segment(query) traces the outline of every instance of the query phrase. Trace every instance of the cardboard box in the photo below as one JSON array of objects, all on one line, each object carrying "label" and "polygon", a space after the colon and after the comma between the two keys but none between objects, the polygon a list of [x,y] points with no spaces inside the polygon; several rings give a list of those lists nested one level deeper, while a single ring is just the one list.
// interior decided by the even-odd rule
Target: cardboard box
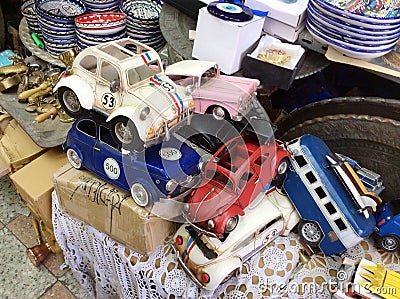
[{"label": "cardboard box", "polygon": [[245,22],[237,22],[227,21],[214,16],[209,13],[206,7],[200,9],[196,29],[196,37],[194,43],[192,54],[193,57],[202,60],[215,61],[224,73],[230,75],[238,71],[241,67],[241,63],[243,58],[249,50],[260,37],[264,23],[264,18],[254,16],[252,20]]},{"label": "cardboard box", "polygon": [[130,194],[104,181],[90,172],[85,170],[77,170],[73,168],[68,164],[61,168],[54,175],[53,179],[56,192],[61,209],[70,215],[107,234],[113,239],[141,254],[147,255],[151,253],[164,242],[164,241],[175,229],[175,223],[162,219],[151,214],[144,208],[138,206],[134,201]]},{"label": "cardboard box", "polygon": [[0,158],[2,161],[3,168],[0,169],[0,173],[10,172],[13,173],[20,169],[24,166],[44,153],[47,149],[38,146],[22,128],[15,119],[10,119],[6,116],[2,116],[2,120],[7,123],[0,126],[5,128],[0,140]]},{"label": "cardboard box", "polygon": [[281,0],[246,0],[246,5],[253,9],[265,11],[268,11],[268,17],[279,21],[287,24],[293,27],[297,28],[301,24],[302,24],[306,17],[307,6],[308,4],[308,0],[287,1]]},{"label": "cardboard box", "polygon": [[267,17],[264,24],[263,31],[263,32],[268,34],[285,40],[291,42],[295,42],[298,38],[301,31],[305,28],[305,23],[307,22],[303,21],[298,27],[293,27],[282,22],[276,20],[272,18]]},{"label": "cardboard box", "polygon": [[10,178],[20,196],[27,206],[37,218],[41,219],[46,227],[52,228],[52,199],[51,194],[54,189],[52,178],[53,174],[63,165],[64,165],[68,162],[66,155],[62,150],[60,146],[56,148],[53,148],[11,175]]},{"label": "cardboard box", "polygon": [[[257,48],[249,54],[247,54],[243,61],[243,76],[258,79],[266,86],[273,87],[277,87],[285,90],[289,89],[305,58],[305,50],[300,46],[282,42],[278,39],[271,36],[266,35],[261,38]],[[289,58],[289,61],[281,65],[268,62],[257,57],[260,53],[265,54],[269,49],[278,50],[283,50]],[[277,58],[278,56],[271,55],[271,58]]]}]

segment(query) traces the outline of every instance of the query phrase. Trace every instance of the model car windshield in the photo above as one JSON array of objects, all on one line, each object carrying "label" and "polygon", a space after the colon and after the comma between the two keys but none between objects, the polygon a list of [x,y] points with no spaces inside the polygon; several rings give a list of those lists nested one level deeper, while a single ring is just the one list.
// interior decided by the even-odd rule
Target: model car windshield
[{"label": "model car windshield", "polygon": [[126,73],[127,73],[127,80],[130,86],[135,85],[135,84],[144,80],[161,72],[161,66],[159,65],[157,60],[155,60],[148,63],[149,64],[144,64],[135,68],[128,69]]},{"label": "model car windshield", "polygon": [[213,67],[207,70],[207,71],[203,73],[202,77],[200,79],[200,84],[203,85],[207,83],[209,81],[217,76],[217,72],[215,67]]}]

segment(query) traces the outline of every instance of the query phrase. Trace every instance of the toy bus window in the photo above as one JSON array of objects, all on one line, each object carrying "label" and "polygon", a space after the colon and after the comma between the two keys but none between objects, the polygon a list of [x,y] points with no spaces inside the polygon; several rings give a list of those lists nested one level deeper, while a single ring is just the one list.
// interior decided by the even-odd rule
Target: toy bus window
[{"label": "toy bus window", "polygon": [[338,228],[342,231],[346,229],[347,227],[341,218],[337,219],[334,221]]},{"label": "toy bus window", "polygon": [[317,181],[317,179],[314,174],[310,171],[311,172],[307,172],[305,175],[308,180],[310,183],[311,184]]},{"label": "toy bus window", "polygon": [[295,156],[294,158],[297,163],[300,166],[298,167],[302,167],[308,164],[307,163],[307,162],[303,156]]},{"label": "toy bus window", "polygon": [[331,215],[337,212],[336,208],[334,207],[332,203],[329,202],[325,204],[325,207],[328,211],[330,215]]},{"label": "toy bus window", "polygon": [[118,146],[114,139],[112,137],[109,129],[103,126],[100,126],[100,137],[99,139],[103,142],[109,145],[114,148],[118,148]]},{"label": "toy bus window", "polygon": [[318,187],[314,189],[316,190],[315,191],[319,197],[321,199],[325,198],[327,196],[325,192],[322,187]]},{"label": "toy bus window", "polygon": [[87,55],[87,56],[83,58],[80,62],[80,66],[94,74],[95,73],[96,73],[97,64],[97,60],[96,56],[92,55]]},{"label": "toy bus window", "polygon": [[89,120],[83,120],[79,122],[77,126],[78,130],[79,130],[88,135],[94,138],[96,137],[96,125],[93,121]]},{"label": "toy bus window", "polygon": [[116,67],[112,65],[107,62],[103,61],[101,67],[101,77],[105,79],[109,82],[110,82],[116,79],[120,79],[118,71]]}]

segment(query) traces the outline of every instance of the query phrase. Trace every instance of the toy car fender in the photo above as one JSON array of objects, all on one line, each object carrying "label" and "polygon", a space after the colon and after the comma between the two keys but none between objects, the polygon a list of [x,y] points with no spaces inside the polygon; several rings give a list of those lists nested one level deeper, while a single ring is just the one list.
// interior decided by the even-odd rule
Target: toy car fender
[{"label": "toy car fender", "polygon": [[124,116],[131,120],[135,125],[138,131],[139,136],[141,140],[146,140],[147,135],[147,131],[151,126],[153,122],[153,117],[151,117],[151,112],[144,120],[140,120],[140,116],[139,115],[141,110],[140,106],[123,106],[114,111],[108,116],[106,121],[109,122],[115,118],[119,116]]},{"label": "toy car fender", "polygon": [[81,99],[81,104],[84,109],[91,110],[95,102],[95,98],[93,93],[92,88],[85,80],[80,77],[76,75],[71,75],[61,79],[56,85],[53,90],[55,92],[61,87],[65,87],[69,88],[74,91],[78,98]]},{"label": "toy car fender", "polygon": [[[209,273],[218,273],[218,275],[210,276],[210,281],[207,285],[206,289],[211,289],[209,290],[215,289],[222,283],[228,279],[233,275],[236,270],[240,270],[242,266],[242,260],[238,257],[232,257],[214,264],[209,265],[204,267],[204,270]],[[201,267],[199,270],[202,271]]]}]

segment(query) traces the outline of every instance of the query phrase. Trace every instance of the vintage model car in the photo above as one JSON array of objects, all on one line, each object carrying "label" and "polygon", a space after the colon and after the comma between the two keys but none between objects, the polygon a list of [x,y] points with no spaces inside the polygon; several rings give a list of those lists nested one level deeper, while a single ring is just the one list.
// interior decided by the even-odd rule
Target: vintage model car
[{"label": "vintage model car", "polygon": [[62,77],[55,87],[61,105],[69,115],[76,118],[80,116],[84,110],[94,110],[107,116],[114,137],[117,141],[127,145],[136,150],[141,150],[145,147],[155,143],[175,124],[180,121],[193,111],[194,102],[184,87],[177,85],[164,74],[162,64],[158,53],[153,49],[129,38],[105,43],[82,50],[73,61],[72,74]]},{"label": "vintage model car", "polygon": [[283,184],[284,189],[295,206],[301,217],[298,229],[300,237],[311,247],[319,247],[325,255],[339,254],[361,242],[365,238],[369,237],[374,231],[376,222],[373,216],[373,211],[381,201],[380,197],[374,193],[367,190],[352,167],[346,161],[342,160],[332,152],[323,140],[314,135],[306,134],[287,143],[287,149],[291,153],[290,158],[291,166],[286,173],[286,178]]},{"label": "vintage model car", "polygon": [[400,197],[384,204],[379,208],[375,214],[375,218],[377,223],[375,233],[378,246],[386,251],[393,252],[400,250]]},{"label": "vintage model car", "polygon": [[245,210],[245,216],[240,216],[240,220],[235,231],[227,236],[224,240],[206,235],[198,231],[191,225],[187,223],[181,225],[174,236],[173,244],[176,251],[179,263],[192,280],[200,286],[211,291],[227,280],[236,272],[241,269],[243,263],[253,256],[279,235],[287,235],[295,226],[299,222],[299,217],[293,206],[288,198],[272,188],[268,194],[261,193]]},{"label": "vintage model car", "polygon": [[186,87],[190,92],[195,104],[195,113],[210,113],[217,119],[229,119],[237,121],[241,120],[252,108],[255,108],[256,101],[256,90],[260,83],[259,80],[242,77],[234,76],[221,75],[217,64],[214,62],[198,60],[184,60],[166,67],[165,73],[169,76],[179,85]]},{"label": "vintage model car", "polygon": [[196,182],[196,176],[199,172],[200,157],[193,148],[171,136],[168,141],[154,145],[141,152],[129,152],[121,149],[111,136],[109,125],[104,118],[92,112],[76,119],[69,131],[63,147],[72,166],[78,169],[84,168],[94,173],[109,182],[132,194],[133,199],[140,206],[148,206],[162,198],[174,199],[179,200],[182,195],[188,193],[190,189]]},{"label": "vintage model car", "polygon": [[279,141],[266,142],[260,145],[254,135],[244,135],[233,138],[222,146],[204,166],[203,177],[199,187],[193,190],[184,206],[183,216],[198,229],[215,236],[220,237],[233,231],[238,224],[239,216],[243,216],[245,208],[249,205],[276,176],[283,175],[288,167],[288,158],[289,154]]}]

